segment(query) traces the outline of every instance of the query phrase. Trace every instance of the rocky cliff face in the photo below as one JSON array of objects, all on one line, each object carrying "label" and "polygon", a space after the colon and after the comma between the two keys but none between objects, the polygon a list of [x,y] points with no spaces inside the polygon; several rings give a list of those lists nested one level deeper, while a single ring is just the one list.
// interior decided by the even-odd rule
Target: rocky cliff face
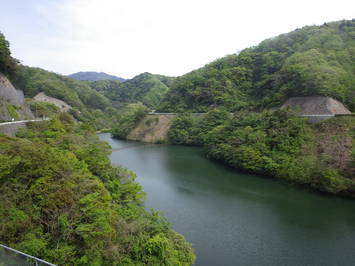
[{"label": "rocky cliff face", "polygon": [[6,76],[0,73],[0,121],[9,121],[13,119],[19,120],[26,119],[30,119],[35,118],[25,102],[24,96],[22,90],[16,90],[9,80],[8,80]]},{"label": "rocky cliff face", "polygon": [[5,134],[5,135],[14,137],[19,129],[26,127],[26,122],[21,122],[23,123],[15,123],[9,124],[3,125],[5,124],[0,124],[0,133]]}]

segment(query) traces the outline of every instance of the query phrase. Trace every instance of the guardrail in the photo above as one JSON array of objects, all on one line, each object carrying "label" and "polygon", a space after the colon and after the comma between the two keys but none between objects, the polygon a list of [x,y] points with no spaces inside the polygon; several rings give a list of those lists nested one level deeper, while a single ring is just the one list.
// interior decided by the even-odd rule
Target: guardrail
[{"label": "guardrail", "polygon": [[332,117],[336,115],[333,114],[312,114],[308,115],[299,115],[302,117]]},{"label": "guardrail", "polygon": [[8,125],[22,123],[32,122],[45,121],[50,119],[48,118],[42,118],[40,119],[24,120],[13,121],[1,122],[0,125]]},{"label": "guardrail", "polygon": [[[176,115],[179,113],[162,113],[150,112],[147,114],[152,115]],[[195,116],[205,115],[207,113],[189,113],[190,115]]]},{"label": "guardrail", "polygon": [[36,266],[45,265],[56,266],[56,265],[40,259],[35,257],[19,251],[11,248],[4,245],[0,244],[0,264],[1,266],[5,265],[8,266],[8,265],[15,266],[21,265],[22,266]]}]

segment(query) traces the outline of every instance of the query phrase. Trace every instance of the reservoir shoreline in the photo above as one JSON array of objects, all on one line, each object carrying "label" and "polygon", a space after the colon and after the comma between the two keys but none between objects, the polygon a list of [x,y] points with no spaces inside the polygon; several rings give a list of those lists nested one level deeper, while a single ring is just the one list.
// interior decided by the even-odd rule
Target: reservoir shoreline
[{"label": "reservoir shoreline", "polygon": [[[310,193],[292,185],[272,179],[241,173],[205,158],[202,154],[202,149],[197,147],[157,145],[150,145],[142,149],[146,144],[142,143],[142,147],[114,151],[111,156],[111,164],[124,166],[137,173],[137,181],[148,195],[144,206],[148,209],[152,208],[162,213],[169,221],[175,230],[183,235],[194,246],[197,257],[196,265],[336,265],[355,265],[355,257],[352,252],[355,245],[355,204],[353,200],[315,193]],[[99,134],[100,139],[107,141],[114,150],[131,145],[137,145],[137,142],[112,139],[109,133]]]}]

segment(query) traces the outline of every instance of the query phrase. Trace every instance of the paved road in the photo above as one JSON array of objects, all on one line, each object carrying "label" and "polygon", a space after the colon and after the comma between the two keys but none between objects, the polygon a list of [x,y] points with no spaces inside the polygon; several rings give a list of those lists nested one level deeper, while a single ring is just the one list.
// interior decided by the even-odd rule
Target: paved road
[{"label": "paved road", "polygon": [[6,122],[0,123],[0,126],[4,125],[8,125],[22,123],[33,122],[42,121],[49,120],[49,118],[44,118],[42,119],[38,119],[28,120],[24,120],[16,121]]},{"label": "paved road", "polygon": [[[162,113],[150,112],[147,114],[152,115],[176,115],[179,113]],[[188,113],[194,116],[204,115],[207,113]]]}]

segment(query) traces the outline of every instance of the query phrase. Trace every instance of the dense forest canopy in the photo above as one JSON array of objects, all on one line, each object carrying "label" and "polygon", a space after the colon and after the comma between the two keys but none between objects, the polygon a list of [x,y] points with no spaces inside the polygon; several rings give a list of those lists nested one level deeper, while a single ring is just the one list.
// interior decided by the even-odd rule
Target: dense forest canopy
[{"label": "dense forest canopy", "polygon": [[[13,248],[59,265],[192,265],[195,258],[191,247],[181,235],[172,230],[168,222],[156,212],[145,210],[143,206],[144,193],[136,182],[134,173],[121,167],[113,167],[109,161],[110,148],[108,144],[100,141],[95,133],[95,129],[110,125],[118,116],[118,111],[106,97],[89,86],[87,82],[79,81],[40,69],[21,65],[10,56],[9,44],[1,33],[0,38],[0,71],[6,74],[18,88],[23,90],[30,106],[43,115],[50,116],[50,120],[33,123],[28,123],[26,127],[18,131],[16,137],[10,137],[0,134],[0,242]],[[52,103],[36,102],[30,99],[40,92],[62,100],[73,107],[69,112],[60,112]],[[140,108],[147,108],[141,104],[135,104]],[[82,122],[77,124],[74,117]]]},{"label": "dense forest canopy", "polygon": [[303,118],[297,116],[289,110],[279,110],[270,112],[260,112],[240,111],[232,114],[222,107],[212,110],[202,117],[180,114],[174,121],[168,133],[171,142],[176,144],[201,145],[205,147],[206,155],[211,158],[243,171],[279,178],[325,192],[355,197],[355,116],[336,117],[318,124],[312,125]]},{"label": "dense forest canopy", "polygon": [[4,35],[0,32],[0,72],[5,74],[8,75],[12,75],[18,63],[18,60],[17,60],[12,57],[11,56],[10,45],[8,41],[6,39]]},{"label": "dense forest canopy", "polygon": [[171,230],[167,221],[154,212],[146,212],[142,205],[143,194],[139,185],[134,182],[135,175],[126,169],[119,167],[112,167],[109,160],[110,147],[105,143],[100,141],[93,130],[85,124],[74,124],[70,115],[63,113],[59,117],[40,123],[35,123],[18,133],[18,138],[0,136],[0,242],[4,244],[59,265],[191,265],[195,259],[192,250],[182,236]]},{"label": "dense forest canopy", "polygon": [[129,103],[141,102],[147,106],[152,109],[158,108],[162,99],[169,90],[174,78],[161,75],[156,75],[148,73],[143,73],[131,79],[123,82],[108,80],[103,80],[90,83],[90,86],[96,90],[102,93],[116,104],[116,106],[122,106]]},{"label": "dense forest canopy", "polygon": [[[86,82],[76,80],[51,72],[42,69],[20,65],[17,65],[16,74],[12,79],[15,86],[23,91],[26,97],[31,98],[43,91],[47,95],[64,101],[72,107],[73,107],[70,112],[77,120],[88,123],[98,129],[108,127],[110,127],[114,121],[114,117],[117,113],[117,109],[113,108],[111,101],[103,95],[90,87]],[[43,104],[35,104],[43,107]]]},{"label": "dense forest canopy", "polygon": [[[22,65],[10,56],[9,44],[4,35],[0,34],[0,71],[6,74],[12,81],[15,86],[23,91],[26,97],[30,99],[42,92],[49,96],[62,100],[72,107],[70,111],[73,116],[78,120],[87,123],[89,123],[97,129],[109,128],[113,127],[126,111],[126,105],[141,102],[151,110],[158,108],[162,99],[169,90],[174,78],[161,75],[156,75],[148,73],[143,73],[129,80],[122,82],[119,80],[103,80],[91,81],[77,80],[38,68],[30,67]],[[38,114],[47,116],[58,112],[54,107],[44,103],[29,101],[31,108]],[[101,73],[97,73],[102,77]]]},{"label": "dense forest canopy", "polygon": [[0,69],[5,72],[5,67],[7,58],[10,56],[9,43],[5,38],[5,37],[0,31]]},{"label": "dense forest canopy", "polygon": [[266,108],[280,105],[283,101],[292,96],[300,96],[319,95],[330,96],[342,102],[351,110],[355,111],[355,20],[327,23],[321,26],[309,26],[264,41],[255,47],[243,50],[240,54],[227,56],[209,64],[204,67],[177,78],[158,109],[165,112],[182,111],[205,112],[217,106],[223,106],[232,111],[240,110],[246,107],[250,109],[257,108]]},{"label": "dense forest canopy", "polygon": [[88,71],[84,72],[79,72],[68,75],[68,77],[78,80],[94,81],[103,80],[114,80],[123,81],[126,79],[112,75],[107,74],[103,72],[99,72]]},{"label": "dense forest canopy", "polygon": [[130,132],[140,120],[141,119],[148,113],[148,108],[142,104],[140,103],[132,103],[134,104],[129,104],[120,110],[120,114],[117,117],[117,124],[113,127],[111,131],[112,135],[116,138],[125,139]]},{"label": "dense forest canopy", "polygon": [[[279,105],[291,97],[320,95],[332,97],[344,103],[351,111],[355,111],[355,20],[326,23],[321,26],[309,26],[264,41],[257,46],[243,50],[240,54],[226,56],[190,73],[176,78],[169,85],[170,89],[162,101],[157,111],[179,113],[168,132],[169,142],[174,144],[195,145],[204,146],[207,156],[241,170],[282,179],[325,192],[355,197],[355,181],[354,177],[355,147],[354,141],[355,125],[355,117],[338,117],[313,126],[304,119],[296,116],[294,110],[278,110]],[[132,105],[119,120],[113,131],[113,137],[125,138],[142,116],[143,109]],[[191,112],[207,112],[202,117],[190,116]]]}]

